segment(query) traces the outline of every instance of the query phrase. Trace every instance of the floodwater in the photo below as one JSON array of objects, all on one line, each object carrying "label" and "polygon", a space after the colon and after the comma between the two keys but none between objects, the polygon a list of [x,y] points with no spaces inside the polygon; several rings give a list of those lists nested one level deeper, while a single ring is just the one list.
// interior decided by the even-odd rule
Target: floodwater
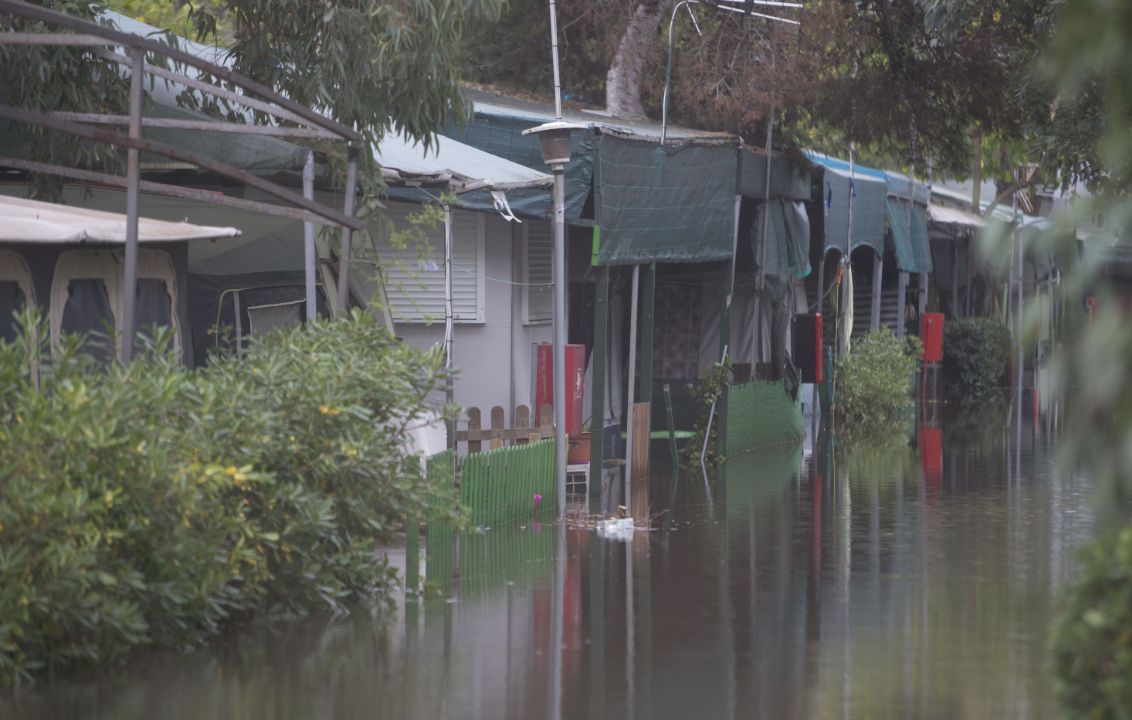
[{"label": "floodwater", "polygon": [[178,718],[859,718],[1039,718],[1055,716],[1044,652],[1057,591],[1074,573],[1075,550],[1091,533],[1087,479],[1055,470],[1053,444],[1027,427],[1019,448],[999,417],[962,418],[879,446],[834,447],[831,438],[819,438],[812,458],[799,448],[749,455],[730,462],[707,500],[703,478],[679,478],[676,520],[671,528],[638,533],[633,543],[600,539],[594,531],[531,524],[440,542],[429,549],[428,600],[398,603],[397,610],[237,634],[191,654],[152,653],[108,677],[53,682],[0,702],[0,717],[85,719]]}]

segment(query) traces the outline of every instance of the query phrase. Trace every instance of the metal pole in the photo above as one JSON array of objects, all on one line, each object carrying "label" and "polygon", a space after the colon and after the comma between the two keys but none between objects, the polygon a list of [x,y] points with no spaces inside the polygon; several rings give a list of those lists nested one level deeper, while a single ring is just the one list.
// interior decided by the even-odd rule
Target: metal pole
[{"label": "metal pole", "polygon": [[[349,265],[351,252],[352,230],[349,226],[343,226],[341,234],[341,255],[339,259],[337,311],[343,316],[348,315],[348,287]],[[357,188],[357,161],[359,149],[355,146],[351,145],[348,149],[347,175],[345,189],[345,199],[344,214],[349,218],[353,218]]]},{"label": "metal pole", "polygon": [[634,434],[635,415],[634,406],[636,395],[635,388],[636,378],[638,302],[640,265],[633,265],[630,301],[630,324],[628,366],[627,410],[627,442],[625,462],[626,473],[625,482],[625,505],[632,516],[632,493]]},{"label": "metal pole", "polygon": [[[308,322],[314,322],[317,317],[316,279],[317,267],[314,223],[307,220],[304,224],[304,262],[305,284],[306,318]],[[314,199],[313,183],[314,179],[314,151],[308,153],[303,172],[303,195],[310,200]]]},{"label": "metal pole", "polygon": [[566,547],[566,528],[564,523],[559,523],[556,531],[555,542],[555,557],[553,586],[551,631],[552,635],[549,645],[551,655],[550,663],[551,686],[549,696],[549,717],[556,720],[562,717],[563,675],[563,646],[565,603],[565,580],[567,556]]},{"label": "metal pole", "polygon": [[[454,403],[453,374],[453,355],[454,325],[452,263],[453,254],[452,215],[450,206],[445,203],[444,238],[445,245],[444,266],[445,300],[445,333],[444,337],[446,378],[445,379],[445,395],[446,403],[449,407]],[[447,432],[447,447],[455,450],[455,420],[449,418],[446,422]]]},{"label": "metal pole", "polygon": [[762,240],[758,249],[756,284],[757,313],[755,330],[756,334],[755,341],[756,352],[755,361],[752,367],[752,377],[754,377],[757,366],[763,359],[762,333],[763,325],[763,305],[765,290],[765,269],[766,247],[769,239],[772,166],[772,145],[774,109],[772,105],[768,114],[766,148],[766,165],[762,233]]},{"label": "metal pole", "polygon": [[[1015,254],[1017,291],[1014,312],[1017,348],[1016,407],[1017,424],[1016,429],[1016,452],[1020,453],[1020,449],[1022,426],[1022,397],[1024,365],[1023,344],[1023,314],[1022,310],[1023,300],[1023,250],[1019,222],[1018,192],[1016,189],[1012,195],[1012,208],[1014,224],[1013,233],[1016,249]],[[1019,171],[1016,171],[1016,180],[1020,178]]]},{"label": "metal pole", "polygon": [[589,507],[591,515],[600,513],[603,484],[604,429],[605,425],[606,350],[608,337],[609,266],[601,266],[596,269],[597,275],[594,306],[594,346],[591,358],[591,449],[589,483]]},{"label": "metal pole", "polygon": [[[135,310],[137,286],[139,203],[140,174],[139,153],[137,149],[132,148],[127,150],[127,219],[123,283],[121,293],[122,324],[119,356],[122,363],[127,364],[131,361],[135,336]],[[141,119],[143,96],[144,63],[145,53],[141,48],[130,48],[131,68],[129,136],[134,139],[141,139]]]},{"label": "metal pole", "polygon": [[550,25],[554,89],[555,109],[555,114],[556,120],[562,120],[562,108],[560,82],[559,59],[557,35],[556,5],[555,0],[549,0]]},{"label": "metal pole", "polygon": [[554,238],[554,284],[553,307],[554,340],[553,355],[553,394],[555,425],[558,517],[563,519],[565,512],[566,468],[567,441],[566,436],[565,389],[566,385],[565,356],[567,338],[566,305],[565,301],[566,271],[564,204],[564,166],[556,163],[552,168],[553,172]]},{"label": "metal pole", "polygon": [[871,330],[877,330],[880,326],[881,308],[883,277],[883,255],[878,252],[875,259],[873,273],[873,291],[871,315]]}]

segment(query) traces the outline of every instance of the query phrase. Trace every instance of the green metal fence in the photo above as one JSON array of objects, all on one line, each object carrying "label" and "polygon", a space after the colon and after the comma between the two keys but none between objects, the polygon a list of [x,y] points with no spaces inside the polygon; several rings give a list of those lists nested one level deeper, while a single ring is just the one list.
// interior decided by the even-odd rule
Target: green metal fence
[{"label": "green metal fence", "polygon": [[469,520],[473,526],[493,526],[531,517],[535,512],[535,498],[541,497],[536,511],[539,516],[551,516],[556,502],[554,456],[554,443],[551,439],[534,443],[496,449],[467,455],[461,461],[460,501],[469,512]]}]

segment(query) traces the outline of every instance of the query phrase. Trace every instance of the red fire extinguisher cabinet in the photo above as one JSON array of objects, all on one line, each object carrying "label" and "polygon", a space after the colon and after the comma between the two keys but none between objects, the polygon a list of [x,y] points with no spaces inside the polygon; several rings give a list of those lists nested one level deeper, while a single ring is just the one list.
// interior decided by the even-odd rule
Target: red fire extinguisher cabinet
[{"label": "red fire extinguisher cabinet", "polygon": [[923,361],[927,363],[938,363],[943,361],[943,335],[944,315],[940,313],[924,313],[921,320],[921,338],[923,346]]},{"label": "red fire extinguisher cabinet", "polygon": [[[566,432],[568,436],[579,436],[582,429],[585,364],[585,346],[581,344],[567,344],[565,350],[566,386],[565,390],[566,406],[565,410]],[[532,410],[532,420],[538,417],[538,409],[545,405],[553,406],[553,346],[549,343],[540,343],[536,348],[535,406]]]}]

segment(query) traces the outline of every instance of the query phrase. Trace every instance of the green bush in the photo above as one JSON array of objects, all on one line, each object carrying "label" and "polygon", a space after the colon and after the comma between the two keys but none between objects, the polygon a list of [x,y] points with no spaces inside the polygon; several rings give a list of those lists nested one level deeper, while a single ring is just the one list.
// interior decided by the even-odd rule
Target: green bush
[{"label": "green bush", "polygon": [[48,354],[45,327],[37,321],[16,343],[0,344],[0,683],[79,663],[104,661],[138,645],[183,647],[199,643],[226,623],[255,616],[290,617],[313,611],[343,612],[350,604],[378,600],[393,576],[375,554],[375,541],[389,541],[401,517],[423,516],[427,498],[418,460],[399,445],[406,424],[419,421],[427,396],[439,386],[444,366],[439,352],[419,352],[397,341],[366,314],[348,321],[326,322],[270,336],[251,345],[243,361],[222,357],[197,372],[183,369],[163,340],[128,367],[99,367],[83,354],[73,337]]},{"label": "green bush", "polygon": [[944,371],[947,384],[961,392],[964,399],[979,399],[1000,393],[1005,384],[1012,352],[1012,341],[1008,328],[995,318],[966,318],[946,322],[944,328]]},{"label": "green bush", "polygon": [[1083,566],[1078,577],[1068,589],[1066,602],[1054,630],[1052,656],[1059,700],[1067,716],[1104,719],[1132,717],[1132,525],[1125,525],[1122,529],[1107,534],[1093,541],[1082,550]]},{"label": "green bush", "polygon": [[914,407],[914,399],[910,391],[912,382],[919,365],[921,346],[918,338],[897,339],[888,328],[883,327],[867,334],[853,343],[850,355],[839,363],[836,374],[837,390],[836,416],[839,427],[850,433],[870,434],[891,428],[905,419]]}]

